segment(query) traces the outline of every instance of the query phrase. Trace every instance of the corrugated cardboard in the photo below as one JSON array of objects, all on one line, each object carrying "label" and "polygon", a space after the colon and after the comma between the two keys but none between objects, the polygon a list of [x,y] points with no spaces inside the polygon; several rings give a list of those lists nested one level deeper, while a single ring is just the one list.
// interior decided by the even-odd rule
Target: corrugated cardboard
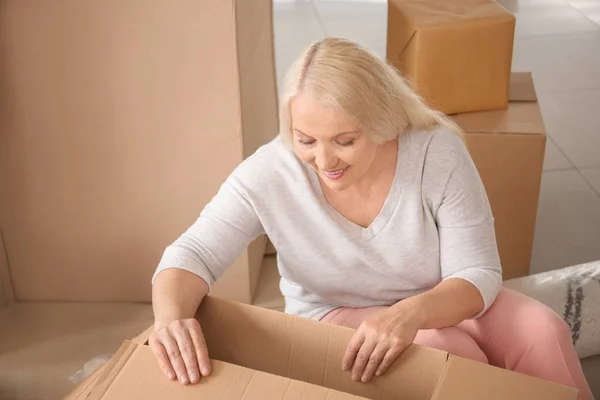
[{"label": "corrugated cardboard", "polygon": [[[137,0],[109,1],[48,0],[40,3],[15,0],[3,1],[0,16],[0,174],[0,214],[18,300],[149,301],[151,297],[150,279],[165,247],[191,225],[233,169],[245,158],[277,134],[277,95],[273,56],[272,1],[215,0],[174,2]],[[242,255],[215,287],[214,294],[245,302],[251,301],[266,240],[262,236]]]},{"label": "corrugated cardboard", "polygon": [[[401,356],[401,361],[388,371],[388,380],[377,380],[367,385],[351,381],[348,373],[341,370],[341,362],[346,346],[353,334],[351,329],[338,327],[255,307],[232,303],[213,298],[207,298],[200,308],[197,317],[202,325],[211,357],[225,362],[338,390],[369,398],[380,398],[385,394],[386,398],[404,398],[408,399],[429,398],[432,394],[439,376],[446,362],[447,353],[416,346],[412,347]],[[398,383],[390,386],[390,381]]]},{"label": "corrugated cardboard", "polygon": [[480,364],[474,361],[452,356],[448,362],[432,400],[461,399],[477,399],[472,394],[477,393],[484,394],[479,398],[489,400],[528,399],[553,400],[578,399],[578,391],[571,388],[555,384],[539,379],[516,373],[509,373],[503,369],[488,367],[482,368]]},{"label": "corrugated cardboard", "polygon": [[530,265],[545,149],[546,135],[540,107],[536,99],[531,73],[514,73],[511,80],[511,100],[508,109],[456,115],[452,117],[465,132],[469,150],[481,176],[489,198],[494,216],[497,239],[505,280],[529,274]]},{"label": "corrugated cardboard", "polygon": [[515,22],[515,17],[493,0],[389,0],[388,8],[387,59],[407,77],[412,85],[428,104],[448,114],[506,108],[508,100],[508,90],[511,67]]},{"label": "corrugated cardboard", "polygon": [[202,399],[273,399],[298,400],[303,399],[326,400],[365,399],[353,395],[306,383],[214,360],[212,364],[212,376],[199,384],[185,387],[176,381],[166,381],[162,372],[155,361],[154,356],[148,347],[125,343],[120,352],[120,356],[112,366],[111,372],[100,378],[88,400],[121,399]]},{"label": "corrugated cardboard", "polygon": [[[416,345],[410,346],[384,375],[367,384],[351,381],[349,372],[341,371],[341,359],[346,346],[353,333],[350,329],[309,320],[255,307],[208,297],[202,304],[197,316],[204,330],[215,373],[198,384],[185,387],[178,383],[166,381],[158,367],[149,348],[125,343],[109,364],[91,391],[90,399],[114,400],[135,398],[156,399],[167,397],[177,399],[197,398],[201,394],[211,398],[240,399],[280,399],[347,398],[341,393],[320,390],[312,386],[305,386],[302,382],[369,399],[436,400],[473,400],[485,398],[501,399],[488,396],[490,388],[502,387],[503,399],[528,400],[533,398],[564,400],[577,399],[577,390],[505,370],[452,356],[445,352]],[[265,393],[261,388],[269,388]]]}]

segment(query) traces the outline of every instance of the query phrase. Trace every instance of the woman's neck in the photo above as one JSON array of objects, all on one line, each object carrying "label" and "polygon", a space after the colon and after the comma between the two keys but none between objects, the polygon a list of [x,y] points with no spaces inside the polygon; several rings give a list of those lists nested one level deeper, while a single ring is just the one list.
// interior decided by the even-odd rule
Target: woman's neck
[{"label": "woman's neck", "polygon": [[398,138],[381,145],[372,164],[363,177],[345,190],[346,195],[356,198],[369,198],[373,193],[373,189],[381,188],[382,184],[388,192],[394,180],[398,153]]}]

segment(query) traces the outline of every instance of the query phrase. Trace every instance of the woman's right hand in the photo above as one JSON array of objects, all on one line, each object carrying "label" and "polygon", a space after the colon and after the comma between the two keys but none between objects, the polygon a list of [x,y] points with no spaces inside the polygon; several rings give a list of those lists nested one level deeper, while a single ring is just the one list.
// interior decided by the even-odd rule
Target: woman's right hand
[{"label": "woman's right hand", "polygon": [[211,371],[207,347],[199,322],[194,318],[177,320],[163,325],[155,325],[155,330],[149,340],[149,344],[159,365],[167,377],[172,380],[176,378],[183,384],[196,383],[200,380],[200,376],[208,376]]}]

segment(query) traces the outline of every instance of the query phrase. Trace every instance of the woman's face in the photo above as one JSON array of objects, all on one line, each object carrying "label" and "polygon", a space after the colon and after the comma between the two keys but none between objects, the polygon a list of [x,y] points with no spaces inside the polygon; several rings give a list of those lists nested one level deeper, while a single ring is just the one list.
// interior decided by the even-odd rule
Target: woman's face
[{"label": "woman's face", "polygon": [[329,188],[336,191],[343,191],[359,180],[366,174],[376,157],[379,145],[371,141],[361,132],[356,124],[342,110],[323,107],[309,97],[301,94],[291,99],[290,108],[293,140],[295,153],[304,162],[312,166]]}]

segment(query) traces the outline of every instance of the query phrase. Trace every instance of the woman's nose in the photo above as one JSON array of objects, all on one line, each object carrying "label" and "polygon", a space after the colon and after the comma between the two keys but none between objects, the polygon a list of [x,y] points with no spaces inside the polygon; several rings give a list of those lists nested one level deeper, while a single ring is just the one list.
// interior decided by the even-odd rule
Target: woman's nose
[{"label": "woman's nose", "polygon": [[335,169],[335,168],[338,163],[339,159],[331,153],[326,150],[317,151],[316,159],[316,163],[319,169],[326,171]]}]

